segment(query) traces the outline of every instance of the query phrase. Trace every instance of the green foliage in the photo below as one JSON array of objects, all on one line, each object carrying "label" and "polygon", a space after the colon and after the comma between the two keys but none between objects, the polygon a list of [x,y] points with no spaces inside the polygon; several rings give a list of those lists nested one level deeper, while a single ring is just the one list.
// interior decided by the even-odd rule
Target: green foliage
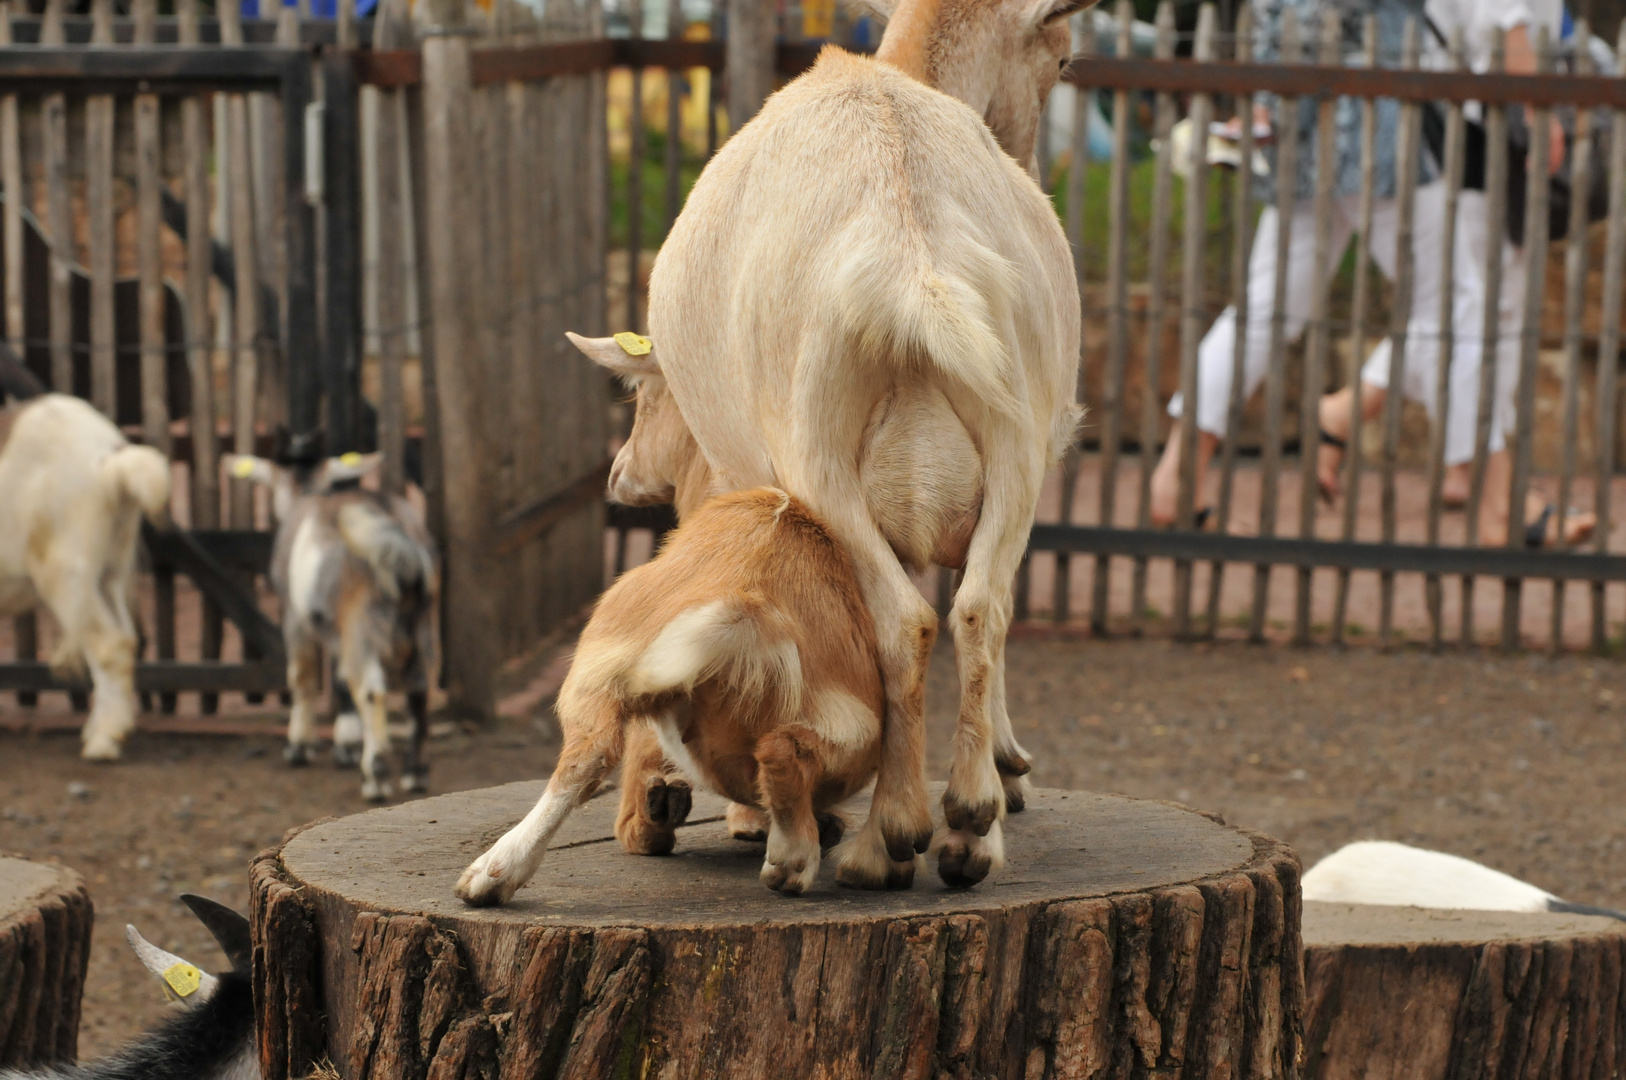
[{"label": "green foliage", "polygon": [[[647,130],[642,171],[641,224],[642,248],[657,249],[664,240],[667,227],[666,184],[666,140],[663,130]],[[611,193],[609,232],[612,248],[624,248],[628,240],[630,162],[626,156],[612,156],[610,167]],[[685,200],[705,163],[704,158],[684,145],[679,172],[680,200]]]}]

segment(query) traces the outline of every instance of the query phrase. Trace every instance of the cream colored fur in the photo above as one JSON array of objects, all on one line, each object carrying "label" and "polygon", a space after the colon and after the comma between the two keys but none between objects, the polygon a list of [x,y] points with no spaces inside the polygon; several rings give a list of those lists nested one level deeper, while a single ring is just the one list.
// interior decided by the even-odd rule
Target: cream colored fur
[{"label": "cream colored fur", "polygon": [[64,635],[52,662],[62,672],[88,669],[93,685],[92,709],[81,735],[85,758],[116,759],[134,723],[137,632],[130,605],[142,515],[161,522],[167,518],[170,480],[167,458],[151,448],[130,445],[121,432],[87,402],[66,395],[50,394],[13,408],[14,422],[0,452],[0,614],[19,614],[44,602]]},{"label": "cream colored fur", "polygon": [[[952,619],[961,675],[960,723],[944,806],[950,832],[940,841],[939,873],[955,884],[980,880],[1003,858],[999,832],[1008,797],[1017,802],[1027,762],[1004,714],[1003,641],[1012,611],[1011,589],[1045,470],[1073,434],[1080,311],[1071,253],[1052,208],[1027,171],[1039,104],[1066,54],[1065,3],[905,0],[875,61],[827,49],[812,70],[777,93],[706,167],[656,261],[650,285],[650,332],[660,351],[659,372],[722,490],[776,484],[805,500],[853,555],[865,601],[875,619],[887,697],[885,749],[873,807],[878,824],[859,835],[843,880],[872,887],[896,881],[931,836],[923,767],[923,677],[937,622],[903,569],[924,550],[937,551],[948,527],[926,509],[918,528],[881,527],[866,484],[866,433],[889,399],[946,403],[977,455],[982,501]],[[1017,56],[1032,78],[1000,81]],[[890,49],[894,27],[910,27],[911,43]],[[922,85],[925,77],[957,96]]]}]

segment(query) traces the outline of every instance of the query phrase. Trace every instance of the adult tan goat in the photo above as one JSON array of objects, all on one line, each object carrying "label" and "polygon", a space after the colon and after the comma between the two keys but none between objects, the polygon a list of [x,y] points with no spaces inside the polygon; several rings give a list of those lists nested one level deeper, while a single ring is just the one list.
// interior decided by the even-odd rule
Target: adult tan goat
[{"label": "adult tan goat", "polygon": [[139,638],[130,603],[142,516],[161,523],[166,517],[171,485],[168,460],[153,448],[130,445],[118,428],[83,399],[48,393],[29,402],[0,409],[0,614],[22,614],[43,601],[58,623],[62,635],[50,665],[65,674],[88,667],[93,686],[92,710],[82,731],[82,756],[92,759],[117,759],[135,720],[134,672]]},{"label": "adult tan goat", "polygon": [[630,802],[642,836],[625,846],[635,852],[669,851],[688,806],[688,783],[701,783],[765,814],[769,822],[762,881],[791,896],[804,892],[816,878],[822,850],[840,835],[828,810],[866,785],[879,762],[883,698],[873,627],[859,593],[851,562],[822,522],[782,490],[760,489],[716,497],[689,515],[654,560],[623,575],[602,597],[582,635],[557,705],[565,742],[549,785],[531,813],[465,870],[456,893],[471,905],[504,903],[536,872],[549,840],[574,808],[588,799],[629,748],[634,732],[652,734],[666,760],[678,768],[685,783],[623,790],[623,817]]},{"label": "adult tan goat", "polygon": [[1081,311],[1070,251],[1050,203],[1021,163],[1030,162],[1039,107],[1068,58],[1066,16],[1084,5],[1077,0],[900,0],[875,60],[826,48],[812,70],[770,98],[759,115],[734,135],[702,173],[653,267],[649,320],[666,384],[722,490],[779,485],[808,503],[852,555],[865,601],[875,621],[887,701],[884,746],[871,817],[838,873],[845,883],[873,888],[903,882],[932,837],[923,766],[923,682],[938,625],[868,503],[864,481],[865,432],[902,387],[940,395],[980,457],[982,504],[951,618],[960,672],[961,702],[937,868],[950,884],[974,884],[1003,862],[1001,821],[1029,766],[1006,715],[1002,650],[1012,610],[1012,588],[1045,471],[1073,436]]}]

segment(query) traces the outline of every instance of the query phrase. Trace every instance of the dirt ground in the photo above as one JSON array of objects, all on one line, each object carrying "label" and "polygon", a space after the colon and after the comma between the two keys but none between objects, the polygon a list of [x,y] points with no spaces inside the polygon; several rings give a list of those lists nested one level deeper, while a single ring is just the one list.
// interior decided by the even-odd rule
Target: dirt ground
[{"label": "dirt ground", "polygon": [[[1186,802],[1290,841],[1308,865],[1348,840],[1391,838],[1477,858],[1573,900],[1626,907],[1626,804],[1616,796],[1626,749],[1626,689],[1619,664],[1585,658],[1377,651],[1178,644],[1160,641],[1013,639],[1007,667],[1013,717],[1043,785],[1101,790]],[[173,897],[190,889],[245,907],[247,860],[291,825],[363,809],[356,776],[324,765],[296,772],[285,767],[274,739],[142,734],[112,768],[81,763],[72,734],[0,733],[0,849],[75,866],[89,881],[98,916],[79,1047],[87,1060],[107,1051],[162,1015],[161,993],[122,940],[127,921],[157,943],[213,968],[223,962],[200,926]],[[473,733],[457,729],[432,744],[435,792],[489,785],[547,773],[557,748],[556,730],[544,715]],[[952,655],[939,649],[930,689],[931,773],[945,773],[955,699]]]}]

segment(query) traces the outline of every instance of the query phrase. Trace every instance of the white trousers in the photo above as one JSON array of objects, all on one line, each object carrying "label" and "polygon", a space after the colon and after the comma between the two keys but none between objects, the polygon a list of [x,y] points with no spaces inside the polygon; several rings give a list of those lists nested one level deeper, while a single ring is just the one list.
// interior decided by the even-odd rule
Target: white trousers
[{"label": "white trousers", "polygon": [[[1491,238],[1503,238],[1502,225],[1487,222],[1485,193],[1466,190],[1459,195],[1453,262],[1453,337],[1445,453],[1446,464],[1465,463],[1473,458],[1482,349],[1487,255]],[[1413,236],[1414,280],[1412,315],[1408,324],[1402,392],[1436,414],[1435,390],[1439,350],[1439,300],[1442,275],[1445,185],[1443,181],[1420,187],[1416,193]],[[1525,262],[1522,253],[1503,239],[1501,295],[1490,448],[1499,452],[1514,424],[1519,342],[1524,316]],[[1267,374],[1273,310],[1278,213],[1269,206],[1260,214],[1249,261],[1247,339],[1244,357],[1244,398],[1253,394]],[[1225,435],[1237,328],[1236,309],[1227,306],[1199,344],[1197,421],[1200,429],[1220,438]],[[1303,201],[1293,208],[1283,336],[1293,341],[1304,331],[1315,283],[1315,226],[1312,202]],[[1369,247],[1371,258],[1391,282],[1396,267],[1398,203],[1393,199],[1376,201]],[[1333,200],[1332,249],[1342,254],[1357,225],[1358,199],[1352,196]],[[1362,369],[1362,381],[1372,387],[1389,386],[1391,341],[1384,335]],[[1184,404],[1178,392],[1169,404],[1169,415],[1180,417]],[[1334,271],[1341,259],[1329,260]]]}]

